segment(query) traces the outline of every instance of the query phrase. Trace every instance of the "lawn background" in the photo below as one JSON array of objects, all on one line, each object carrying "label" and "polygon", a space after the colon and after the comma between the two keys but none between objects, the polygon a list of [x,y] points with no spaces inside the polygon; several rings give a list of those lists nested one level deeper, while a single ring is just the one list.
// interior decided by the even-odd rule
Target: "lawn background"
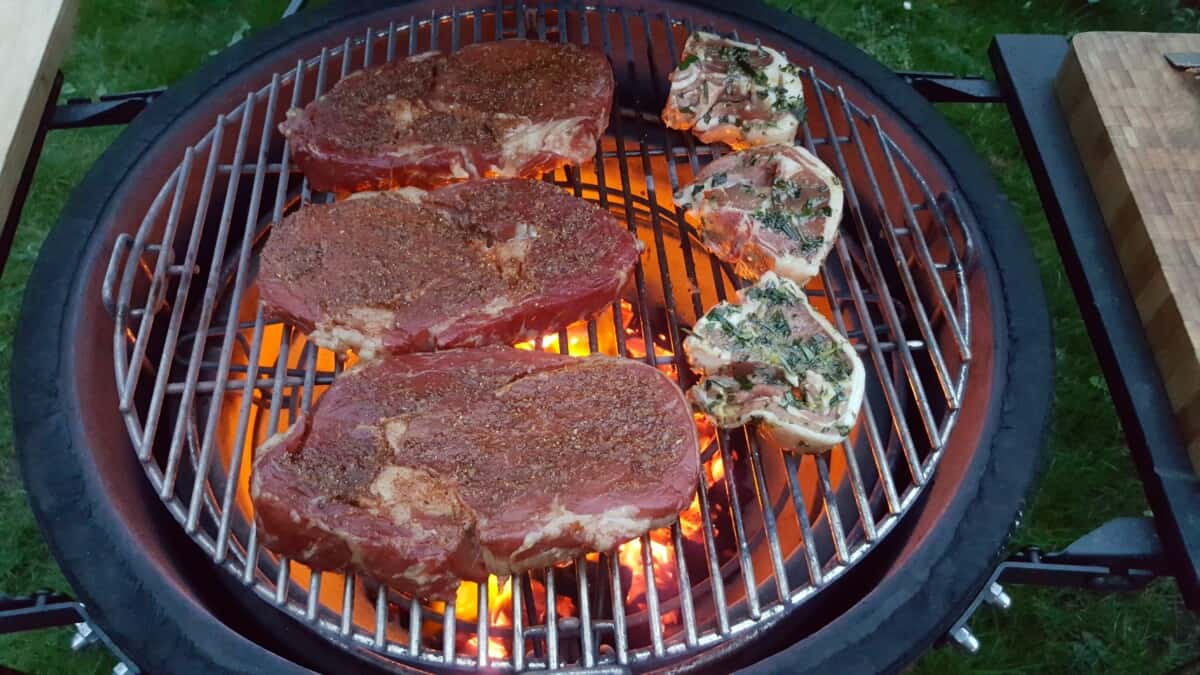
[{"label": "lawn background", "polygon": [[[1000,106],[941,106],[941,110],[970,140],[994,172],[1023,220],[1038,259],[1054,319],[1057,374],[1055,420],[1047,449],[1045,472],[1013,546],[1036,543],[1046,549],[1060,548],[1109,517],[1145,514],[1147,508],[1107,393],[1007,115]],[[1159,673],[1178,669],[1194,673],[1200,660],[1200,623],[1183,609],[1173,583],[1167,579],[1133,595],[1105,595],[1069,590],[1010,587],[1015,605],[1007,613],[984,609],[971,625],[984,644],[981,653],[971,657],[953,648],[936,649],[916,664],[915,673]],[[1194,31],[1200,29],[1200,13],[1153,0],[1127,1],[957,0],[927,1],[773,0],[774,4],[811,19],[862,48],[892,68],[991,75],[985,52],[994,33],[1073,33],[1101,29]],[[83,0],[75,37],[65,66],[64,96],[89,96],[169,85],[198,66],[208,55],[277,20],[287,0]],[[121,129],[56,131],[49,135],[5,274],[0,281],[0,372],[7,373],[12,360],[11,342],[25,284],[41,244],[71,191]],[[14,459],[7,377],[0,390],[0,593],[24,594],[43,587],[70,592],[48,552],[28,510]],[[67,649],[70,632],[64,629],[0,637],[0,665],[38,673],[106,673],[113,661],[99,649],[74,654]]]}]

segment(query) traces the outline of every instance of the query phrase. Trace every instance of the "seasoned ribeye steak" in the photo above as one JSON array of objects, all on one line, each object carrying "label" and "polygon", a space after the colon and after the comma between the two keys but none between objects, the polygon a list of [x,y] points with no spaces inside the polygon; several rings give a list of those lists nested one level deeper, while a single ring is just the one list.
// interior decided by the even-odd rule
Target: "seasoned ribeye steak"
[{"label": "seasoned ribeye steak", "polygon": [[865,382],[864,368],[853,346],[810,305],[799,285],[768,272],[754,285],[739,292],[739,304],[720,303],[708,311],[694,327],[683,345],[693,366],[705,376],[689,393],[694,403],[721,427],[738,427],[754,419],[784,447],[813,452],[822,452],[845,439],[856,421],[863,398]]},{"label": "seasoned ribeye steak", "polygon": [[835,242],[843,209],[843,188],[839,180],[825,164],[806,149],[790,145],[769,145],[729,154],[707,165],[691,184],[685,185],[675,195],[675,203],[685,211],[685,217],[696,226],[705,245],[719,257],[733,264],[738,275],[754,280],[769,269],[802,285],[815,275]]},{"label": "seasoned ribeye steak", "polygon": [[566,164],[580,164],[594,157],[598,138],[607,125],[615,85],[610,65],[599,51],[566,44],[518,40],[471,44],[448,56],[433,51],[353,73],[303,109],[292,109],[279,129],[291,142],[292,156],[315,190],[355,191],[407,186],[430,187],[461,179],[500,176],[532,177]]},{"label": "seasoned ribeye steak", "polygon": [[658,370],[636,361],[602,356],[580,358],[499,347],[392,356],[362,365],[337,378],[309,415],[262,445],[254,460],[251,489],[260,535],[267,548],[322,570],[348,569],[422,597],[451,598],[460,580],[484,581],[487,574],[506,575],[563,561],[590,551],[607,551],[632,538],[669,523],[692,501],[699,474],[699,449],[690,406],[677,386]]},{"label": "seasoned ribeye steak", "polygon": [[367,359],[381,350],[404,352],[505,343],[529,339],[592,315],[617,298],[639,256],[639,243],[610,213],[547,183],[520,179],[468,181],[429,192],[413,189],[359,196],[333,204],[304,206],[275,225],[261,253],[258,286],[269,317],[288,319],[304,328],[317,345],[338,351],[352,349]]},{"label": "seasoned ribeye steak", "polygon": [[704,143],[723,142],[737,149],[772,143],[790,144],[794,141],[804,110],[804,94],[798,68],[788,62],[785,56],[778,51],[759,45],[744,43],[703,32],[693,32],[686,42],[677,69],[670,74],[671,86],[663,119],[668,128],[693,131]]}]

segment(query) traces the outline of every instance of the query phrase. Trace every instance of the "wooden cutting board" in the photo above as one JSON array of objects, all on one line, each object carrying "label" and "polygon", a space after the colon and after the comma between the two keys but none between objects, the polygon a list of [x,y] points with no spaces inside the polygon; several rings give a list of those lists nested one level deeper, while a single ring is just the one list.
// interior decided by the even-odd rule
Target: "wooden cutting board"
[{"label": "wooden cutting board", "polygon": [[1193,75],[1173,69],[1164,58],[1165,53],[1200,52],[1200,34],[1100,32],[1077,35],[1056,80],[1056,91],[1111,236],[1194,466],[1200,474],[1200,83]]},{"label": "wooden cutting board", "polygon": [[66,54],[79,0],[0,0],[0,43],[3,47],[3,62],[0,66],[0,137],[0,223],[7,216],[13,196],[51,90],[56,72]]}]

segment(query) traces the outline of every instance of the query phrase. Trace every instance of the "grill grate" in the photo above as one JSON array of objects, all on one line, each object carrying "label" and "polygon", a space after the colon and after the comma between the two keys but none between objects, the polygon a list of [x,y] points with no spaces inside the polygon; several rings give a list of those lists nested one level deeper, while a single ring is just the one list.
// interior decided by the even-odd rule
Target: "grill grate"
[{"label": "grill grate", "polygon": [[[103,301],[115,318],[114,357],[120,407],[134,450],[167,508],[206,553],[263,600],[353,649],[408,663],[525,668],[613,665],[646,668],[735,649],[833,583],[892,530],[931,478],[959,414],[970,362],[968,279],[975,250],[966,213],[952,191],[937,193],[877,120],[808,68],[805,84],[809,110],[802,141],[832,166],[848,188],[843,233],[810,295],[864,356],[870,388],[852,441],[824,455],[800,457],[777,450],[744,431],[722,432],[703,450],[707,476],[699,484],[697,522],[680,522],[628,546],[513,579],[506,622],[487,618],[504,587],[481,583],[470,608],[417,601],[352,575],[317,573],[259,547],[246,493],[250,455],[257,444],[307,410],[346,365],[345,359],[313,347],[294,326],[265,321],[255,291],[256,252],[273,222],[305,202],[330,200],[292,171],[288,147],[275,129],[287,107],[303,105],[353,70],[409,53],[513,36],[597,44],[609,55],[620,83],[611,126],[590,168],[560,170],[547,179],[618,214],[647,246],[630,295],[595,320],[534,342],[534,349],[572,344],[644,360],[691,384],[681,344],[683,329],[737,285],[727,268],[706,253],[670,202],[670,193],[724,151],[663,128],[658,116],[681,41],[694,27],[692,20],[616,7],[492,7],[400,19],[323,49],[249,95],[188,148],[134,233],[118,237],[103,288]],[[638,597],[629,597],[638,574],[649,582]]]}]

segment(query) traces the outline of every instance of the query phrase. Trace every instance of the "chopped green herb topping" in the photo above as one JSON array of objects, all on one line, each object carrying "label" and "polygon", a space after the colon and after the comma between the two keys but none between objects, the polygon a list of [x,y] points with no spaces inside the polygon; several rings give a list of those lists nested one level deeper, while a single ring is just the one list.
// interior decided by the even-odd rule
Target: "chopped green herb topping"
[{"label": "chopped green herb topping", "polygon": [[691,54],[682,60],[679,65],[679,69],[684,70],[690,68],[694,64],[699,61],[699,57],[695,54]]}]

